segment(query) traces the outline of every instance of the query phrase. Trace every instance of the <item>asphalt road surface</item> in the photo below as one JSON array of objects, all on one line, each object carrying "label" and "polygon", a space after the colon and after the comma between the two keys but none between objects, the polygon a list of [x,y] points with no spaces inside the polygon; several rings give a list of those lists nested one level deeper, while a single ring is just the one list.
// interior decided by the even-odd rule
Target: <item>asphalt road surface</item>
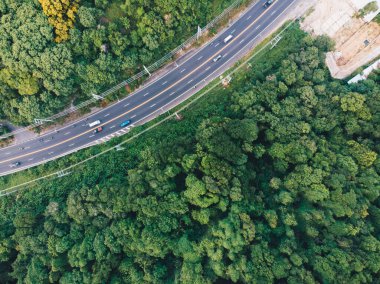
[{"label": "asphalt road surface", "polygon": [[[80,149],[111,139],[114,135],[121,135],[136,125],[142,123],[149,114],[158,113],[161,108],[166,107],[189,91],[193,93],[219,74],[227,61],[235,61],[243,55],[249,42],[262,40],[261,34],[293,5],[296,0],[278,0],[268,7],[262,6],[266,1],[260,0],[238,20],[222,33],[174,69],[143,87],[136,92],[117,103],[74,123],[63,127],[34,139],[12,146],[0,149],[0,176],[2,176],[31,167],[68,154]],[[101,120],[102,131],[98,133],[92,133],[96,127],[91,128],[88,124],[97,120]],[[128,119],[132,121],[130,125],[124,128],[119,125]],[[223,40],[230,35],[234,36],[226,44]],[[12,164],[20,163],[16,166]]]}]

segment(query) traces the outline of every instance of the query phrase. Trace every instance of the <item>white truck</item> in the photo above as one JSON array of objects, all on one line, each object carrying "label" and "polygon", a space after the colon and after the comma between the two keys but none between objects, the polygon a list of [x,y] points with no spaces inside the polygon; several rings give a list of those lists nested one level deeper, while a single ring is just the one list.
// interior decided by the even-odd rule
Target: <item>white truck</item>
[{"label": "white truck", "polygon": [[100,120],[96,120],[96,121],[90,123],[87,125],[91,128],[100,124],[102,122]]},{"label": "white truck", "polygon": [[233,38],[233,35],[231,35],[227,36],[224,40],[225,45],[227,43]]}]

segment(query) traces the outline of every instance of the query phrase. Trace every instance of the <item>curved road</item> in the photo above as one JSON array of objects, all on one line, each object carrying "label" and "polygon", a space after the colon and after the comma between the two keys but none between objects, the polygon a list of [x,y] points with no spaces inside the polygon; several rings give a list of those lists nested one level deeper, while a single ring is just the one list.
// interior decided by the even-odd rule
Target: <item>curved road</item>
[{"label": "curved road", "polygon": [[[23,170],[68,154],[89,146],[106,141],[117,135],[121,135],[136,125],[144,122],[149,115],[154,114],[159,115],[162,108],[166,110],[182,101],[188,96],[194,93],[225,70],[229,62],[233,63],[244,55],[249,47],[262,40],[261,34],[270,26],[280,19],[297,0],[278,0],[268,7],[263,8],[264,0],[259,0],[256,4],[232,25],[208,44],[183,62],[179,66],[140,89],[132,95],[111,106],[69,125],[31,140],[0,149],[0,176]],[[91,128],[87,124],[100,119],[103,132],[93,133],[95,127]],[[127,128],[121,128],[120,124],[129,118],[133,121]],[[230,35],[234,37],[225,44],[224,39]],[[10,167],[15,162],[21,163],[16,167]],[[216,62],[213,60],[221,55]]]}]

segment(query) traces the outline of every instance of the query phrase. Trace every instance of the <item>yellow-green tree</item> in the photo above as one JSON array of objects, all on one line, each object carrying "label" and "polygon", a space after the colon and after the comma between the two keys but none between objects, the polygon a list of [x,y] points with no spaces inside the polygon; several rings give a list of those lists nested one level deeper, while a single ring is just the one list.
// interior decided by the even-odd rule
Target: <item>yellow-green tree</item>
[{"label": "yellow-green tree", "polygon": [[45,14],[48,18],[49,23],[55,28],[55,42],[61,42],[67,40],[69,37],[69,30],[73,27],[76,13],[78,9],[79,4],[79,0],[39,0],[40,3]]}]

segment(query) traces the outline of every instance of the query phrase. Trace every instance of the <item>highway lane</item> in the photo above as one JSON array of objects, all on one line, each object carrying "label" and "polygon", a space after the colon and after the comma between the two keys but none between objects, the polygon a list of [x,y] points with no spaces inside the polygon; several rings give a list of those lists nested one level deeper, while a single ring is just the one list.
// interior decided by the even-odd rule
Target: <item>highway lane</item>
[{"label": "highway lane", "polygon": [[[5,175],[15,170],[19,170],[65,154],[105,138],[109,138],[113,133],[123,131],[119,125],[127,119],[132,119],[132,124],[151,113],[157,110],[185,92],[192,89],[206,78],[221,68],[225,62],[238,54],[246,45],[250,41],[255,38],[288,7],[292,5],[295,0],[278,0],[265,10],[262,6],[265,1],[260,1],[255,5],[228,29],[203,48],[173,70],[142,88],[132,95],[113,105],[101,111],[81,120],[74,124],[63,127],[56,132],[52,132],[35,139],[18,145],[0,149],[0,175]],[[88,127],[88,123],[100,119],[105,130],[96,134],[92,133],[93,129]],[[225,45],[222,40],[231,34],[235,37]],[[10,167],[10,163],[21,162],[21,166],[15,169]],[[221,59],[215,63],[212,59],[219,55],[223,55]]]}]

